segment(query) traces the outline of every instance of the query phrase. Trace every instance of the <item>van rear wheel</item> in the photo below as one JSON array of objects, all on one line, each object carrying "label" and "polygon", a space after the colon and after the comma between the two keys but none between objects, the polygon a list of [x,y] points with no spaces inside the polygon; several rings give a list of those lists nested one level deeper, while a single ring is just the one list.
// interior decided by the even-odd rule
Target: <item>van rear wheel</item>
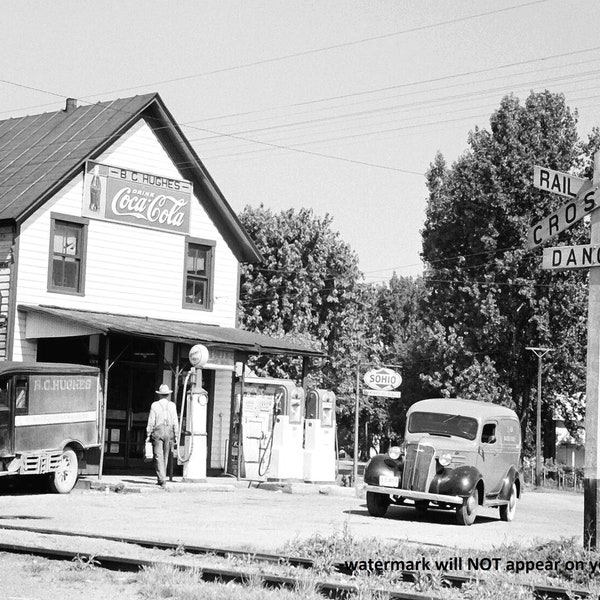
[{"label": "van rear wheel", "polygon": [[372,492],[367,492],[366,496],[367,504],[368,511],[371,516],[380,517],[384,517],[391,502],[390,496],[388,495]]},{"label": "van rear wheel", "polygon": [[58,469],[54,472],[50,474],[50,488],[52,492],[62,494],[67,494],[74,488],[78,475],[78,461],[76,453],[70,448],[64,448],[61,458]]}]

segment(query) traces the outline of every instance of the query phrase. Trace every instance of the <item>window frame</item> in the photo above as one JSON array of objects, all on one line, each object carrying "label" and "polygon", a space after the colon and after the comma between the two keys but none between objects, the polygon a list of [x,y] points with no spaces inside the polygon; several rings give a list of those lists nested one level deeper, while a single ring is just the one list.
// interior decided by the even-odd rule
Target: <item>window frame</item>
[{"label": "window frame", "polygon": [[[87,231],[89,223],[89,219],[75,216],[56,213],[51,213],[51,219],[48,260],[48,268],[47,291],[49,292],[80,296],[85,296],[85,284],[87,249]],[[78,255],[79,261],[79,276],[76,289],[58,286],[53,283],[53,272],[55,252],[54,251],[54,242],[57,223],[79,228],[80,232],[80,247]]]},{"label": "window frame", "polygon": [[[185,245],[183,271],[182,308],[187,309],[205,311],[213,311],[214,298],[213,296],[214,290],[215,257],[216,241],[205,239],[185,236]],[[210,251],[207,254],[209,263],[207,271],[207,298],[206,307],[186,301],[186,295],[188,280],[188,272],[187,268],[188,254],[190,246],[199,246],[204,247]]]}]

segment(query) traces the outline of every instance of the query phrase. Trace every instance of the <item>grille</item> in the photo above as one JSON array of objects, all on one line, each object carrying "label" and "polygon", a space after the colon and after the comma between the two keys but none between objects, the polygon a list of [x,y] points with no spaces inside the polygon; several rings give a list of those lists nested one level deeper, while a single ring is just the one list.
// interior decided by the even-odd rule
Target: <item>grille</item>
[{"label": "grille", "polygon": [[56,471],[60,463],[62,453],[60,451],[56,452],[45,452],[41,454],[28,454],[22,455],[20,473],[23,474],[38,474]]},{"label": "grille", "polygon": [[402,480],[402,488],[408,490],[426,492],[428,491],[430,477],[429,476],[435,454],[435,450],[432,446],[424,444],[409,444],[406,449],[406,455]]}]

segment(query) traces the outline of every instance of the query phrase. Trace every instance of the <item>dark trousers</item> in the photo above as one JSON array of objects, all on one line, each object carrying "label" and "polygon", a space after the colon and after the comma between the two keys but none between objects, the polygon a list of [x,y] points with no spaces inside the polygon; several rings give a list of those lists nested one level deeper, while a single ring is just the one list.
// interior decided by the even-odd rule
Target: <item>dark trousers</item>
[{"label": "dark trousers", "polygon": [[165,434],[163,435],[155,433],[151,436],[153,448],[154,464],[157,476],[158,483],[163,485],[166,481],[166,470],[171,449],[172,441],[171,437]]}]

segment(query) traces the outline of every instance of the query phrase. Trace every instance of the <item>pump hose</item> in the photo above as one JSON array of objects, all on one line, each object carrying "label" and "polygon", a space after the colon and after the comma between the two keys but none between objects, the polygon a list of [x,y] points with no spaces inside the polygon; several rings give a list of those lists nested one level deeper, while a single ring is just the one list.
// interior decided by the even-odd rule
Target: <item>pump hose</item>
[{"label": "pump hose", "polygon": [[[264,449],[261,457],[259,460],[258,473],[260,477],[264,476],[267,472],[269,468],[271,463],[273,443],[273,436],[275,424],[274,422],[267,444]],[[262,468],[264,465],[264,460],[267,453],[267,450],[269,450],[268,461],[264,470]]]},{"label": "pump hose", "polygon": [[[270,466],[272,457],[273,441],[273,437],[275,428],[277,421],[277,417],[280,411],[277,399],[273,405],[273,419],[271,431],[268,439],[267,444],[264,449],[262,455],[259,459],[258,474],[260,477],[264,476],[267,472]],[[264,470],[263,469],[265,456],[269,450],[268,461]]]},{"label": "pump hose", "polygon": [[[182,406],[180,415],[179,426],[179,431],[181,436],[183,419],[184,413],[186,409],[187,401],[186,393],[188,381],[192,374],[191,370],[186,377],[184,381],[183,393],[182,398]],[[177,458],[180,463],[184,463],[188,462],[191,456],[192,451],[193,447],[193,437],[195,436],[191,435],[189,452],[188,452],[186,457],[184,458],[180,452],[181,444],[177,444]],[[191,413],[188,417],[189,423],[186,422],[186,426],[189,431],[192,431],[192,420]]]}]

